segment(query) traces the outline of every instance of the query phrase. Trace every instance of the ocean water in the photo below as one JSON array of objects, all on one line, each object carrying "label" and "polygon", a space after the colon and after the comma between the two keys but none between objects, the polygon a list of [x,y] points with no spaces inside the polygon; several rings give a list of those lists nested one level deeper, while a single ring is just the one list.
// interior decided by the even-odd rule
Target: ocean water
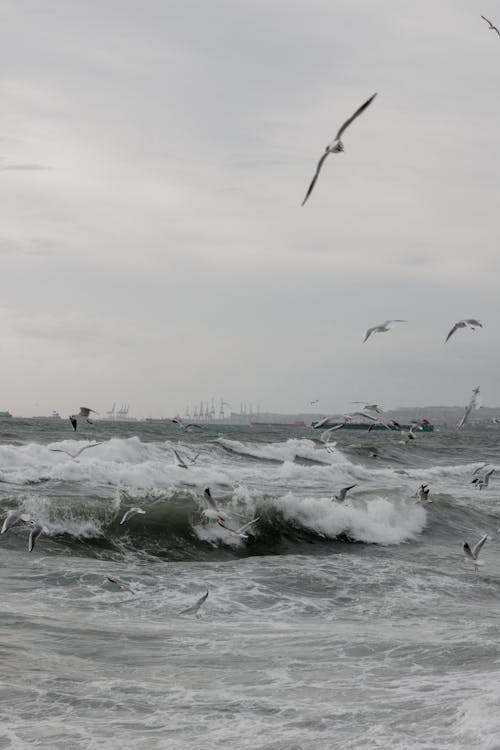
[{"label": "ocean water", "polygon": [[[24,511],[45,527],[31,554],[27,548],[29,528],[22,523],[0,537],[0,698],[0,748],[179,750],[205,748],[286,750],[350,748],[417,749],[500,748],[500,475],[493,474],[488,488],[478,491],[471,483],[473,469],[485,461],[498,468],[499,440],[495,433],[420,433],[415,443],[404,445],[398,433],[338,431],[330,451],[315,448],[310,430],[210,426],[188,433],[171,424],[103,423],[82,426],[76,434],[65,421],[8,420],[0,423],[0,508],[2,519],[10,508]],[[233,529],[258,516],[247,540],[202,517],[204,488],[209,487]],[[488,532],[479,572],[464,562],[463,541],[474,543]],[[176,465],[173,448],[198,459],[187,470]],[[430,485],[432,503],[419,503],[414,495],[422,481]],[[209,596],[197,614],[179,614],[208,590]],[[343,505],[331,500],[347,484],[356,484]],[[133,506],[147,511],[120,526],[120,518]],[[93,440],[102,442],[74,459],[55,448],[73,453]]]}]

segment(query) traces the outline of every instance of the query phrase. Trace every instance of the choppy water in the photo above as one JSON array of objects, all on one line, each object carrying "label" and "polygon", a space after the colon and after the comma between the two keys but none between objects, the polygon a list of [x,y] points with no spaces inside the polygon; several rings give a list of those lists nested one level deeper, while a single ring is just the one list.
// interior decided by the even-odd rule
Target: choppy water
[{"label": "choppy water", "polygon": [[[21,508],[45,527],[31,555],[27,550],[28,527],[19,525],[0,537],[2,610],[0,621],[1,692],[0,748],[133,748],[139,750],[203,748],[288,750],[345,748],[500,748],[500,537],[499,473],[482,492],[471,486],[472,470],[484,461],[497,467],[499,438],[492,434],[420,434],[415,444],[403,445],[397,433],[338,432],[332,453],[314,448],[309,430],[208,427],[188,434],[173,425],[98,423],[74,434],[65,422],[11,421],[0,423],[0,512]],[[235,528],[256,515],[260,517],[247,541],[202,518],[203,490],[208,486]],[[481,552],[484,563],[478,574],[463,562],[462,541],[476,542],[485,531],[491,536]],[[195,602],[208,588],[209,596],[198,617],[178,613]],[[433,503],[422,506],[413,496],[422,481],[430,485]],[[200,457],[188,470],[177,466],[172,449]],[[341,487],[356,483],[349,502],[340,505],[330,499]],[[53,447],[74,452],[91,440],[104,441],[73,460]],[[134,505],[148,511],[121,527],[120,518]]]}]

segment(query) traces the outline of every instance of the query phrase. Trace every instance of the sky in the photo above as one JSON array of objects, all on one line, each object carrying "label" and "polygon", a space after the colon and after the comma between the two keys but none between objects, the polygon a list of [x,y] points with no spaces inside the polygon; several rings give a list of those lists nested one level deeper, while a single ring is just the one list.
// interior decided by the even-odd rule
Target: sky
[{"label": "sky", "polygon": [[[210,0],[119,0],[4,0],[0,14],[2,119],[0,126],[0,335],[1,373],[0,408],[22,415],[75,412],[81,404],[102,412],[126,401],[135,417],[171,415],[203,400],[223,398],[237,412],[241,401],[282,413],[309,411],[312,399],[321,413],[344,411],[352,400],[365,399],[391,408],[403,405],[466,405],[475,386],[480,385],[484,405],[500,405],[500,352],[498,340],[500,258],[497,222],[500,199],[500,38],[480,17],[482,13],[500,26],[500,6],[492,0],[419,0]],[[329,155],[307,205],[300,206],[321,154],[344,120],[375,91],[375,101],[344,134],[345,153]],[[458,331],[445,347],[444,339],[455,321],[468,317],[480,318],[484,329]],[[393,317],[408,321],[362,343],[366,329]]]}]

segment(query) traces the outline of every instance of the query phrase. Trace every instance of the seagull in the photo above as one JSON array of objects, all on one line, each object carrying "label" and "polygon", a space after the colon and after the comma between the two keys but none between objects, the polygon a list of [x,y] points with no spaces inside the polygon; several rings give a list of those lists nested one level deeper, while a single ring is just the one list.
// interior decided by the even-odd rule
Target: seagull
[{"label": "seagull", "polygon": [[479,327],[483,327],[481,322],[475,319],[464,319],[457,322],[449,332],[445,340],[445,344],[449,340],[452,335],[460,328],[464,328],[469,327],[473,330],[475,330]]},{"label": "seagull", "polygon": [[96,411],[87,407],[80,407],[80,410],[78,414],[70,415],[69,418],[74,431],[78,430],[77,429],[77,422],[80,417],[85,419],[89,424],[93,425],[93,422],[89,418],[91,412],[98,414]]},{"label": "seagull", "polygon": [[489,30],[495,30],[500,37],[500,32],[497,27],[493,25],[491,21],[482,15],[481,14],[481,18],[483,18],[489,25]]},{"label": "seagull", "polygon": [[209,591],[207,590],[205,594],[201,597],[191,606],[179,612],[178,614],[196,614],[208,597]]},{"label": "seagull", "polygon": [[176,424],[181,428],[187,430],[185,431],[190,431],[194,428],[202,429],[201,428],[201,426],[197,424],[191,423],[184,424],[181,418],[179,417],[172,419],[171,422]]},{"label": "seagull", "polygon": [[418,498],[421,502],[426,501],[430,503],[433,501],[429,499],[430,490],[428,484],[421,484],[417,494],[418,494]]},{"label": "seagull", "polygon": [[363,409],[368,411],[372,411],[376,413],[380,414],[384,411],[383,410],[378,404],[371,404],[367,403],[364,401],[353,401],[350,403],[357,404],[363,404]]},{"label": "seagull", "polygon": [[30,522],[32,529],[29,536],[28,543],[28,551],[31,553],[35,545],[36,541],[40,535],[44,531],[44,527],[32,520]]},{"label": "seagull", "polygon": [[344,427],[345,422],[340,424],[332,426],[321,433],[319,439],[311,438],[311,442],[313,442],[316,448],[319,449],[325,448],[329,452],[334,452],[328,446],[332,432]]},{"label": "seagull", "polygon": [[407,322],[406,320],[396,319],[387,320],[383,323],[376,326],[370,327],[372,328],[367,329],[363,343],[365,343],[372,334],[378,332],[388,332],[391,328],[391,324],[397,322]]},{"label": "seagull", "polygon": [[28,523],[32,520],[30,518],[27,514],[20,513],[14,510],[9,510],[1,528],[0,534],[4,534],[12,527],[17,524],[21,522]]},{"label": "seagull", "polygon": [[401,436],[405,438],[404,439],[405,444],[409,443],[412,440],[416,440],[415,432],[418,428],[418,426],[415,422],[414,425],[413,423],[408,431],[403,429],[401,429]]},{"label": "seagull", "polygon": [[461,428],[465,424],[469,417],[471,412],[477,408],[478,408],[477,400],[479,395],[479,386],[474,388],[472,394],[473,394],[469,403],[466,407],[464,414],[457,426],[457,430]]},{"label": "seagull", "polygon": [[235,530],[227,526],[222,522],[218,520],[218,524],[223,528],[237,535],[243,539],[248,539],[248,535],[243,532],[258,521],[261,517],[257,517],[248,522],[238,529]]},{"label": "seagull", "polygon": [[188,466],[177,450],[173,449],[177,462],[177,465],[182,468],[186,469],[189,467]]},{"label": "seagull", "polygon": [[207,487],[204,491],[204,498],[207,503],[210,507],[202,511],[202,515],[206,518],[210,520],[215,520],[222,525],[225,520],[224,516],[217,505],[212,496],[209,488]]},{"label": "seagull", "polygon": [[377,94],[375,93],[355,111],[353,115],[349,119],[345,121],[338,131],[333,141],[325,147],[325,151],[318,163],[315,174],[311,182],[301,206],[304,206],[315,185],[321,169],[325,160],[330,153],[344,152],[344,146],[341,140],[341,136],[347,127],[369,106]]},{"label": "seagull", "polygon": [[123,516],[120,522],[120,526],[126,523],[129,519],[138,514],[144,514],[147,512],[146,511],[142,509],[137,507],[132,507],[134,508],[129,509]]},{"label": "seagull", "polygon": [[187,462],[185,461],[189,461],[192,466],[196,461],[200,454],[198,454],[193,457],[188,457],[184,458],[176,449],[172,449],[176,457],[178,466],[185,469],[189,468]]},{"label": "seagull", "polygon": [[482,476],[484,477],[477,477],[472,480],[472,484],[475,484],[477,488],[481,490],[488,487],[490,476],[494,473],[495,469],[491,469]]},{"label": "seagull", "polygon": [[476,573],[478,569],[478,566],[483,564],[478,559],[481,549],[488,537],[486,533],[472,549],[471,549],[469,544],[466,541],[463,545],[463,548],[466,555],[465,561],[470,560],[474,565]]},{"label": "seagull", "polygon": [[70,453],[70,452],[60,448],[50,448],[49,450],[53,452],[60,452],[64,453],[73,459],[76,459],[82,452],[86,450],[97,446],[104,443],[102,441],[86,445],[82,447],[74,454]]},{"label": "seagull", "polygon": [[339,502],[343,502],[345,499],[348,491],[358,485],[354,484],[349,486],[348,486],[341,489],[339,495],[335,495],[335,499],[339,501]]}]

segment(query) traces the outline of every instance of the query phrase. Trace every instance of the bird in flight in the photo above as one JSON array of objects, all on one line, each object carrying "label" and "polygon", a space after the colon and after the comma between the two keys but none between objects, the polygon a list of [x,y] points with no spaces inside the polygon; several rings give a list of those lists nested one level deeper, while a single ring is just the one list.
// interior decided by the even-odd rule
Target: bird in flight
[{"label": "bird in flight", "polygon": [[45,529],[41,525],[36,523],[36,522],[32,520],[29,522],[32,528],[29,536],[28,543],[28,551],[31,553],[35,545],[36,541],[40,535]]},{"label": "bird in flight", "polygon": [[384,411],[383,410],[378,404],[371,404],[367,403],[364,401],[353,401],[350,403],[357,404],[364,404],[363,409],[367,410],[368,411],[372,411],[376,413],[380,414]]},{"label": "bird in flight", "polygon": [[201,597],[191,606],[180,611],[179,614],[196,614],[198,618],[198,611],[208,597],[209,591],[207,590],[205,594]]},{"label": "bird in flight", "polygon": [[201,426],[197,424],[192,423],[184,424],[184,423],[180,417],[179,418],[175,418],[171,420],[171,422],[177,424],[180,428],[184,429],[189,432],[190,431],[194,428],[202,429],[201,428]]},{"label": "bird in flight", "polygon": [[470,545],[466,542],[462,545],[466,556],[465,560],[473,563],[476,571],[478,570],[478,566],[483,564],[478,559],[481,549],[488,537],[486,533],[472,549],[471,549]]},{"label": "bird in flight", "polygon": [[479,386],[473,389],[471,400],[467,406],[466,405],[465,411],[463,416],[459,422],[456,429],[460,429],[467,421],[472,411],[479,407],[477,402],[479,394]]},{"label": "bird in flight", "polygon": [[356,110],[341,126],[332,142],[326,146],[324,153],[318,162],[315,174],[310,184],[301,206],[303,207],[312,192],[322,167],[325,160],[330,153],[344,152],[344,146],[341,140],[341,136],[346,129],[371,103],[377,94],[375,93]]},{"label": "bird in flight", "polygon": [[125,524],[128,520],[138,514],[144,514],[147,512],[146,511],[142,509],[137,507],[134,507],[125,512],[120,522],[120,526],[121,525]]},{"label": "bird in flight", "polygon": [[345,499],[348,491],[357,486],[358,485],[354,484],[349,486],[348,486],[341,489],[339,495],[335,495],[335,499],[339,501],[339,502],[343,502]]},{"label": "bird in flight", "polygon": [[481,14],[481,18],[486,21],[489,25],[489,30],[495,30],[500,37],[500,32],[497,27],[493,25],[491,21],[482,15]]},{"label": "bird in flight", "polygon": [[74,431],[78,430],[77,427],[78,418],[82,418],[86,420],[89,424],[93,425],[93,422],[89,419],[90,413],[94,413],[99,414],[96,411],[87,407],[80,407],[79,413],[74,415],[70,415],[69,418]]},{"label": "bird in flight", "polygon": [[387,320],[383,323],[376,326],[370,327],[372,328],[367,329],[363,343],[365,343],[372,334],[378,332],[386,332],[391,330],[391,324],[397,322],[406,322],[405,320],[397,319],[393,319],[391,320]]},{"label": "bird in flight", "polygon": [[454,333],[460,328],[464,328],[469,327],[473,330],[476,330],[477,327],[483,327],[481,322],[476,319],[464,319],[457,322],[452,328],[449,332],[445,340],[445,344],[449,340]]},{"label": "bird in flight", "polygon": [[237,529],[233,529],[225,525],[226,524],[218,520],[218,524],[223,528],[238,536],[243,539],[248,539],[248,534],[243,533],[248,529],[260,519],[259,515],[253,519],[245,524],[241,527]]},{"label": "bird in flight", "polygon": [[96,443],[89,444],[82,447],[74,454],[73,454],[66,450],[61,448],[50,448],[49,450],[53,452],[60,452],[64,453],[73,459],[75,459],[84,451],[90,448],[92,448],[102,444],[102,442],[94,442]]}]

